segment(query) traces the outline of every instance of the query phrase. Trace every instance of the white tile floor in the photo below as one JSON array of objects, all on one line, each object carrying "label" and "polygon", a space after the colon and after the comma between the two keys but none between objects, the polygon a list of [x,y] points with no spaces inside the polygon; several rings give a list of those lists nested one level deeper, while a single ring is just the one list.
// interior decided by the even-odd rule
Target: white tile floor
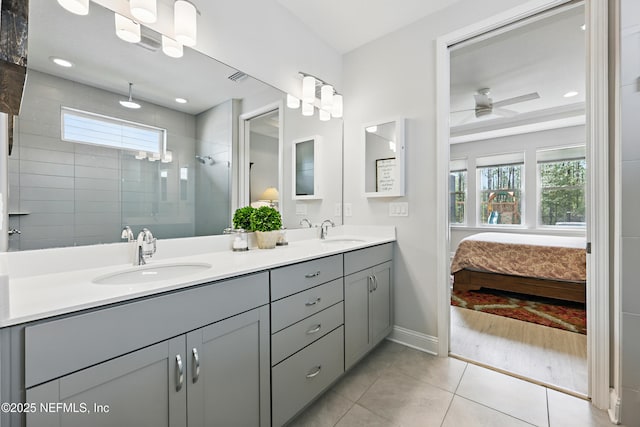
[{"label": "white tile floor", "polygon": [[606,413],[595,409],[586,401],[531,383],[451,358],[439,358],[389,341],[385,341],[349,372],[342,379],[292,422],[291,426],[335,426],[340,427],[363,426],[476,427],[512,427],[528,426],[551,427],[607,427],[612,425]]}]

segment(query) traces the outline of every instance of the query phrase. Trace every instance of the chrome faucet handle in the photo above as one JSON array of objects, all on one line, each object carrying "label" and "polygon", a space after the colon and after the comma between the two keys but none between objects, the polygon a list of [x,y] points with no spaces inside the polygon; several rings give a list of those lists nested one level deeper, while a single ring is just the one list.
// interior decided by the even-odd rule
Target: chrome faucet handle
[{"label": "chrome faucet handle", "polygon": [[146,264],[145,258],[152,257],[155,252],[157,248],[156,243],[156,239],[148,228],[143,228],[138,235],[136,243],[137,245],[137,252],[136,265],[142,265]]},{"label": "chrome faucet handle", "polygon": [[129,242],[133,241],[135,239],[131,228],[129,226],[125,226],[122,231],[121,235],[121,239],[126,239],[128,243]]},{"label": "chrome faucet handle", "polygon": [[306,218],[302,218],[299,224],[302,226],[305,222],[307,224],[308,228],[312,228],[313,227],[311,222]]},{"label": "chrome faucet handle", "polygon": [[321,223],[320,227],[321,231],[320,235],[320,239],[325,239],[328,233],[328,226],[330,225],[335,228],[335,224],[332,220],[326,219]]}]

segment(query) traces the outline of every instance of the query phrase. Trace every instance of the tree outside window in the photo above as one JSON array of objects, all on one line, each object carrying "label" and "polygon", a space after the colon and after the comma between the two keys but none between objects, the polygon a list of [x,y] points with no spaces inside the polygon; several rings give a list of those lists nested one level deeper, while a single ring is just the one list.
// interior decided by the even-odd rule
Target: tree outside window
[{"label": "tree outside window", "polygon": [[465,210],[467,186],[467,170],[459,170],[457,171],[451,171],[449,175],[449,185],[450,191],[449,202],[450,208],[449,219],[451,224],[465,224]]},{"label": "tree outside window", "polygon": [[517,164],[495,165],[478,168],[478,174],[480,186],[480,223],[496,225],[499,224],[513,224],[517,225],[522,223],[522,198],[523,196],[522,185],[523,163]]},{"label": "tree outside window", "polygon": [[586,176],[586,159],[574,159],[539,163],[540,195],[540,219],[541,225],[558,226],[585,226],[585,198]]}]

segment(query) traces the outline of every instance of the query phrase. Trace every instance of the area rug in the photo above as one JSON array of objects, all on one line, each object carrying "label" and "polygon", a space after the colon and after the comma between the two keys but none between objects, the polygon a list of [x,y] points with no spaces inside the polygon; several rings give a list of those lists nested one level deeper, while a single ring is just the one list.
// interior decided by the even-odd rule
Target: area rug
[{"label": "area rug", "polygon": [[586,334],[586,312],[584,304],[576,303],[492,290],[468,291],[463,292],[452,290],[451,305],[483,312],[569,331],[577,333]]}]

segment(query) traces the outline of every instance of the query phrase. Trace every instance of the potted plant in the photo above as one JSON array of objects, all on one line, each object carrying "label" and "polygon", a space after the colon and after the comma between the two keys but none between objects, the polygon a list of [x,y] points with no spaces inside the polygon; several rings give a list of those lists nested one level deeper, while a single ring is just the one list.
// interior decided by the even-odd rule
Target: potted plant
[{"label": "potted plant", "polygon": [[267,206],[263,206],[256,209],[254,209],[250,216],[250,230],[255,231],[258,247],[262,249],[269,249],[275,247],[278,239],[279,231],[282,225],[281,215],[275,208]]},{"label": "potted plant", "polygon": [[251,215],[255,209],[250,206],[246,206],[241,208],[236,209],[235,213],[234,213],[232,222],[235,229],[242,229],[246,231],[251,231]]}]

